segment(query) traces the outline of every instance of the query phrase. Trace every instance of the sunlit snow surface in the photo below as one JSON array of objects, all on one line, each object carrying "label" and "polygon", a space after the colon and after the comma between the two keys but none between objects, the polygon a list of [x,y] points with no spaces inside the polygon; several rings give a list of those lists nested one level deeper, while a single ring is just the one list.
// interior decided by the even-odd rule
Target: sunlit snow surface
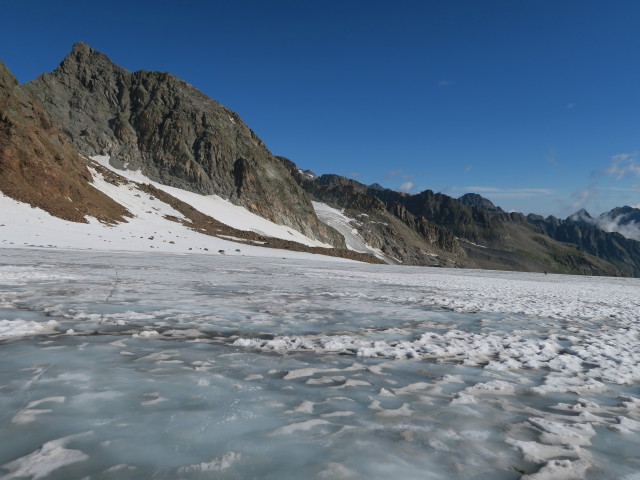
[{"label": "sunlit snow surface", "polygon": [[217,256],[2,249],[0,261],[0,478],[174,479],[179,478],[546,479],[640,479],[640,282],[636,279],[594,278]]}]

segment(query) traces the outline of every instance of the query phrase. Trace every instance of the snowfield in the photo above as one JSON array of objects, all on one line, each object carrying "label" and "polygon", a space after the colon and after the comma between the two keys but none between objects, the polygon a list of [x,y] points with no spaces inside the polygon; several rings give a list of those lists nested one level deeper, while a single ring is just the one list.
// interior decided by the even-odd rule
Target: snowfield
[{"label": "snowfield", "polygon": [[372,254],[388,263],[390,263],[384,254],[380,249],[368,245],[355,227],[359,222],[346,216],[343,212],[328,205],[320,202],[313,201],[312,204],[319,220],[333,228],[343,235],[348,249],[360,252]]},{"label": "snowfield", "polygon": [[[115,185],[107,181],[93,169],[89,168],[93,177],[92,185],[128,209],[133,216],[125,222],[114,225],[106,225],[89,216],[87,224],[70,222],[54,217],[42,210],[14,200],[0,193],[0,248],[27,247],[122,251],[218,254],[222,253],[233,256],[250,256],[307,259],[322,259],[326,256],[286,250],[266,248],[234,237],[219,238],[200,233],[167,219],[166,215],[183,220],[183,215],[164,202],[136,188],[135,183]],[[307,237],[291,228],[273,223],[215,195],[207,196],[159,184],[142,175],[140,171],[118,170],[109,164],[109,157],[92,157],[95,161],[133,182],[151,184],[160,189],[189,204],[201,212],[237,229],[251,231],[267,236],[293,241],[310,246],[331,247],[321,242]],[[335,261],[334,257],[325,257]]]},{"label": "snowfield", "polygon": [[315,260],[162,253],[137,253],[0,248],[0,475],[4,478],[207,478],[518,479],[639,479],[640,464],[640,280],[341,263]]}]

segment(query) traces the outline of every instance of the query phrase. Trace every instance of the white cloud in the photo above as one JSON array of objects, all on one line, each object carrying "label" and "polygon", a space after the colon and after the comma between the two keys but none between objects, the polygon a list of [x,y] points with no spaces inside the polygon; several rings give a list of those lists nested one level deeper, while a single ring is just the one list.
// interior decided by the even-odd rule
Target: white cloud
[{"label": "white cloud", "polygon": [[415,187],[414,183],[410,182],[404,182],[396,187],[397,190],[400,191],[404,192],[408,192],[414,188]]},{"label": "white cloud", "polygon": [[632,153],[624,153],[612,156],[610,167],[603,171],[605,175],[615,177],[615,180],[620,180],[625,177],[632,176],[640,177],[640,160],[639,162],[640,152],[636,152]]},{"label": "white cloud", "polygon": [[612,156],[608,168],[601,170],[592,172],[591,177],[591,183],[586,187],[573,193],[570,198],[569,203],[565,205],[567,213],[571,213],[581,208],[584,208],[589,202],[593,207],[607,192],[627,192],[636,191],[640,192],[640,183],[628,184],[623,183],[622,186],[612,187],[608,185],[602,186],[603,181],[608,177],[616,182],[626,179],[640,178],[640,151],[629,153],[623,153]]},{"label": "white cloud", "polygon": [[596,183],[593,183],[588,186],[571,194],[570,201],[571,202],[567,209],[571,212],[574,212],[586,206],[586,204],[593,200],[599,196],[599,191],[596,187]]},{"label": "white cloud", "polygon": [[438,86],[442,87],[449,86],[454,84],[454,82],[449,80],[442,80],[438,82]]},{"label": "white cloud", "polygon": [[620,223],[624,218],[621,216],[614,219],[598,218],[597,221],[600,228],[608,232],[617,232],[628,238],[635,240],[640,241],[640,224],[633,221],[625,225],[621,225]]},{"label": "white cloud", "polygon": [[572,218],[578,219],[591,224],[607,232],[616,232],[628,238],[640,241],[640,224],[634,221],[624,224],[620,223],[625,220],[626,215],[620,215],[614,218],[604,217],[590,218],[580,214],[579,216],[573,215]]},{"label": "white cloud", "polygon": [[471,171],[474,167],[473,165],[469,165],[464,168],[465,173],[466,172]]}]

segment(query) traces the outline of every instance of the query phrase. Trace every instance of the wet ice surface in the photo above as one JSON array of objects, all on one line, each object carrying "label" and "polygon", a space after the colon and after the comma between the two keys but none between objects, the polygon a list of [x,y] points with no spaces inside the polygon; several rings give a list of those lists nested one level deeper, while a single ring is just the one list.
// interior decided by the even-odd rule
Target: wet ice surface
[{"label": "wet ice surface", "polygon": [[272,259],[0,249],[0,476],[7,478],[304,478],[503,479],[640,479],[640,287],[639,280],[380,266]]}]

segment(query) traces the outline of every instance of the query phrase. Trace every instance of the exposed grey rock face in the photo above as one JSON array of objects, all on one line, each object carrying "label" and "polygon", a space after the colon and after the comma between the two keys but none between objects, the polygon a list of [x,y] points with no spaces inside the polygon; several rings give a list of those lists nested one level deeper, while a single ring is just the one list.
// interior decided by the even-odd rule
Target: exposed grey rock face
[{"label": "exposed grey rock face", "polygon": [[127,164],[128,168],[138,169],[151,178],[165,184],[205,194],[216,194],[277,223],[289,226],[307,235],[344,248],[344,240],[337,232],[318,221],[308,198],[280,162],[276,160],[263,143],[242,121],[239,116],[185,82],[168,73],[143,71],[131,72],[116,65],[103,54],[82,43],[77,43],[55,71],[40,76],[23,87],[38,98],[80,151],[88,155],[110,155],[114,164]]},{"label": "exposed grey rock face", "polygon": [[376,197],[373,193],[379,189],[369,187],[352,179],[336,175],[308,176],[291,161],[283,157],[278,157],[313,199],[344,210],[347,216],[356,219],[352,224],[368,245],[381,250],[392,262],[413,265],[464,267],[475,267],[474,263],[468,259],[463,249],[451,232],[434,224],[425,218],[413,215],[402,205],[396,202],[386,202]]},{"label": "exposed grey rock face", "polygon": [[458,198],[462,204],[473,207],[481,208],[488,211],[492,212],[501,213],[505,213],[501,208],[494,205],[491,201],[487,199],[478,194],[472,193],[468,193]]}]

